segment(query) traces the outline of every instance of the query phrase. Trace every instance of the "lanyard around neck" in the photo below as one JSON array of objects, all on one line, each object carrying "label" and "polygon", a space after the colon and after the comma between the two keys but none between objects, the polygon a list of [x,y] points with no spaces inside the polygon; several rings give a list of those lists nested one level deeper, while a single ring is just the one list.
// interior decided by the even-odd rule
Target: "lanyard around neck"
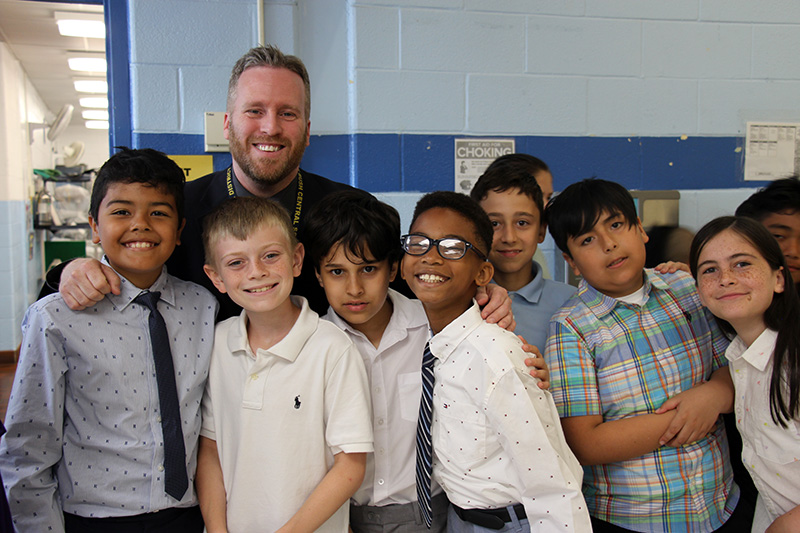
[{"label": "lanyard around neck", "polygon": [[[297,177],[297,197],[296,197],[294,214],[292,218],[292,227],[295,234],[297,234],[302,208],[304,195],[303,190],[303,178],[301,172],[298,170]],[[232,166],[227,169],[226,184],[226,188],[229,198],[234,198],[237,196],[233,182]]]}]

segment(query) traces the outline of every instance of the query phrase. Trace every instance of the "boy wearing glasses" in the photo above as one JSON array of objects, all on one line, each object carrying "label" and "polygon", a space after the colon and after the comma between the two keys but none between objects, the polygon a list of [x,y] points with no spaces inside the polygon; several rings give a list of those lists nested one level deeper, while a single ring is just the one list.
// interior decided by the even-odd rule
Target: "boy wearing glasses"
[{"label": "boy wearing glasses", "polygon": [[437,485],[433,487],[431,529],[427,526],[417,502],[415,475],[415,443],[418,411],[422,387],[420,369],[424,347],[430,335],[427,322],[420,301],[409,299],[388,287],[396,275],[403,250],[400,245],[400,218],[396,210],[364,191],[351,190],[335,193],[308,214],[306,250],[330,306],[325,318],[341,328],[356,345],[365,364],[371,392],[375,453],[367,455],[365,481],[352,497],[350,511],[350,526],[355,533],[397,531],[427,533],[444,532],[448,506],[447,497]]},{"label": "boy wearing glasses", "polygon": [[425,195],[416,205],[409,234],[402,238],[404,253],[400,273],[423,305],[432,335],[424,351],[422,374],[423,389],[417,431],[417,493],[424,516],[429,495],[431,471],[452,504],[448,514],[448,531],[591,531],[590,520],[581,491],[582,469],[567,445],[559,424],[557,410],[550,394],[540,389],[525,370],[520,341],[513,335],[481,319],[474,297],[478,287],[488,284],[494,271],[486,256],[491,248],[493,230],[489,218],[476,202],[462,194],[441,191]]}]

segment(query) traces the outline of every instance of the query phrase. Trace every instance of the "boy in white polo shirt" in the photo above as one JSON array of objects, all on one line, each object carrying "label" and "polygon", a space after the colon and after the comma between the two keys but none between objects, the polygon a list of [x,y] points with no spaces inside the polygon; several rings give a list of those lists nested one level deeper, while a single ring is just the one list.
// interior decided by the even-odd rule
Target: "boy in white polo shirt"
[{"label": "boy in white polo shirt", "polygon": [[217,324],[208,382],[203,403],[203,418],[198,462],[197,489],[207,531],[270,531],[283,530],[342,532],[348,531],[348,501],[363,479],[366,453],[372,451],[372,433],[367,380],[359,353],[343,332],[314,313],[303,298],[290,295],[293,278],[300,273],[304,251],[294,236],[288,214],[274,201],[252,197],[227,201],[205,219],[206,272],[216,287],[244,309],[241,315]]}]

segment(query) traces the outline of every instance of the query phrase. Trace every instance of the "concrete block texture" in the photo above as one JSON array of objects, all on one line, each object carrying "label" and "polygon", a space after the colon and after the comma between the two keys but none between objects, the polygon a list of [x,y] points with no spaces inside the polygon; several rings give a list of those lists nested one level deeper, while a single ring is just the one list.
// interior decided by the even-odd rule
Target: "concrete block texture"
[{"label": "concrete block texture", "polygon": [[372,7],[355,7],[355,34],[356,44],[354,52],[355,58],[355,67],[360,68],[395,69],[399,67],[399,10],[394,8]]},{"label": "concrete block texture", "polygon": [[560,74],[590,76],[639,76],[641,72],[641,21],[624,20],[532,16],[527,19],[527,72],[538,74]]},{"label": "concrete block texture", "polygon": [[185,66],[179,70],[180,95],[180,132],[190,134],[204,134],[204,111],[226,111],[227,87],[231,69],[227,67],[205,67]]},{"label": "concrete block texture", "polygon": [[139,65],[133,64],[131,68],[132,126],[134,131],[171,132],[178,132],[179,122],[179,97],[177,68],[173,66]]},{"label": "concrete block texture", "polygon": [[666,2],[659,0],[586,0],[585,16],[590,17],[601,17],[643,19],[684,20],[697,20],[700,0],[677,0]]},{"label": "concrete block texture", "polygon": [[727,79],[748,78],[750,74],[751,29],[749,25],[681,22],[644,21],[643,26],[642,64],[644,77],[670,77],[703,79],[708,78],[722,78]]},{"label": "concrete block texture", "polygon": [[523,72],[525,65],[525,18],[513,15],[436,10],[402,10],[401,15],[401,65],[403,69],[478,73]]},{"label": "concrete block texture", "polygon": [[257,27],[255,2],[229,1],[202,2],[187,0],[137,0],[129,3],[130,11],[131,59],[135,63],[186,65],[226,65],[230,67],[241,54],[255,44]]},{"label": "concrete block texture", "polygon": [[744,134],[746,121],[760,121],[800,122],[800,81],[766,82],[758,81],[704,80],[699,82],[698,97],[698,134],[705,135]]},{"label": "concrete block texture", "polygon": [[760,25],[753,28],[752,74],[754,78],[767,80],[782,79],[800,79],[800,55],[798,51],[800,47],[800,32],[796,25]]},{"label": "concrete block texture", "polygon": [[800,3],[794,0],[702,0],[700,7],[700,20],[707,21],[761,23],[800,23]]},{"label": "concrete block texture", "polygon": [[555,2],[548,0],[492,0],[490,3],[485,0],[464,0],[464,7],[469,10],[478,11],[510,13],[525,14],[536,14],[559,15],[580,16],[584,15],[586,0],[562,0]]},{"label": "concrete block texture", "polygon": [[424,7],[442,9],[463,9],[464,0],[354,0],[355,6],[366,5],[377,5],[390,6],[404,8],[409,8]]},{"label": "concrete block texture", "polygon": [[591,78],[588,83],[587,112],[587,133],[593,135],[646,135],[695,134],[697,129],[697,84],[696,80],[605,78]]},{"label": "concrete block texture", "polygon": [[468,84],[467,132],[482,134],[584,134],[586,129],[587,80],[577,77],[545,77],[521,75],[510,76],[498,75],[470,75]]},{"label": "concrete block texture", "polygon": [[413,72],[393,72],[362,70],[357,73],[355,81],[357,94],[356,114],[357,120],[356,129],[362,132],[444,132],[463,131],[465,122],[465,96],[464,75],[455,73]]}]

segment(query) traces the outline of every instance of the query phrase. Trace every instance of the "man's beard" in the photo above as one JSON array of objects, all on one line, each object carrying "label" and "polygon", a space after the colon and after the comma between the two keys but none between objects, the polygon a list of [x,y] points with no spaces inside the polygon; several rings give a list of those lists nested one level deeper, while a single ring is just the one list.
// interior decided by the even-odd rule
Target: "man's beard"
[{"label": "man's beard", "polygon": [[288,177],[294,177],[289,175],[294,169],[298,168],[304,154],[305,146],[305,135],[300,143],[295,143],[288,139],[281,137],[265,139],[259,139],[259,141],[280,144],[284,146],[280,151],[288,151],[287,157],[279,161],[273,161],[257,160],[250,155],[253,139],[241,139],[232,124],[228,131],[231,156],[254,184],[267,187],[279,183]]}]

